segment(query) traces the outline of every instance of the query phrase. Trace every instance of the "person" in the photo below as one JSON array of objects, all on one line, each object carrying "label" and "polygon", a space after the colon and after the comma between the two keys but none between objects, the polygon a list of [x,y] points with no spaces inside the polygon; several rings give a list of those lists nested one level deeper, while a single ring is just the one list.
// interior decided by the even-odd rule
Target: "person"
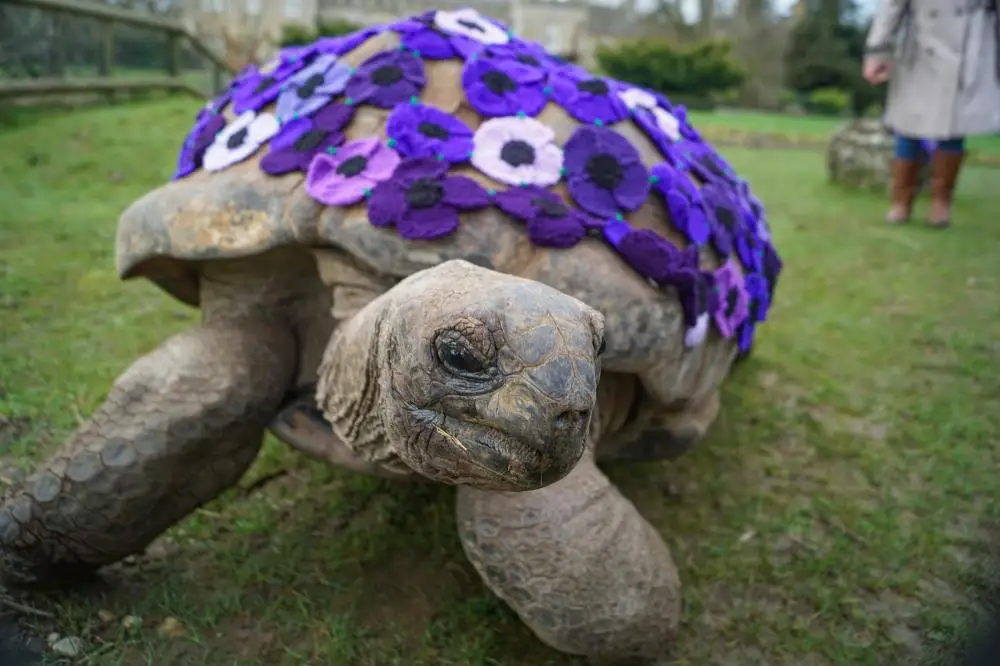
[{"label": "person", "polygon": [[931,158],[929,223],[939,229],[950,225],[953,193],[965,155],[965,136],[1000,132],[1000,26],[998,22],[997,0],[883,0],[876,11],[866,42],[863,75],[872,84],[888,83],[885,123],[896,133],[891,205],[886,217],[889,223],[903,223],[910,219],[923,157],[921,140],[934,140],[936,145]]}]

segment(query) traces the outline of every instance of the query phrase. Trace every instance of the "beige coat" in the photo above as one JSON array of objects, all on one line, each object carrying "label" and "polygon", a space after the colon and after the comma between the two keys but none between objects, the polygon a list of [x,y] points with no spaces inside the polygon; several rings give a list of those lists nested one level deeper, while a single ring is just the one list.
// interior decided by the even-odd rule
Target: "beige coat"
[{"label": "beige coat", "polygon": [[996,0],[881,0],[867,39],[868,56],[892,58],[894,63],[888,90],[886,122],[895,131],[904,135],[929,139],[949,139],[974,134],[1000,133],[1000,73],[997,13],[986,9]]}]

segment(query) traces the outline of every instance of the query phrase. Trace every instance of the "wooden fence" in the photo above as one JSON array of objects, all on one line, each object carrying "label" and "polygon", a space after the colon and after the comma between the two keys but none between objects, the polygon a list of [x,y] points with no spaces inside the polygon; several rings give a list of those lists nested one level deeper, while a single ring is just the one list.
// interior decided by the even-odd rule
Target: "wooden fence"
[{"label": "wooden fence", "polygon": [[[98,20],[101,27],[97,77],[57,77],[0,79],[0,99],[33,98],[69,94],[94,93],[112,95],[117,92],[178,91],[201,97],[216,95],[221,92],[233,71],[199,39],[178,22],[170,19],[118,8],[111,5],[82,2],[78,0],[0,0],[4,4],[41,10],[55,14]],[[129,26],[164,34],[167,62],[164,74],[159,76],[115,77],[115,25]],[[210,90],[199,89],[182,76],[181,50],[186,43],[208,61],[212,74]]]}]

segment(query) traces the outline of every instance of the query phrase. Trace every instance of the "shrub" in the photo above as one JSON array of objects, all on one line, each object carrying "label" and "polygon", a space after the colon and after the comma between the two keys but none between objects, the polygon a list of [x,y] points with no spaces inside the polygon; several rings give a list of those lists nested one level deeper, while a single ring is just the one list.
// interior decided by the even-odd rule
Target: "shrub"
[{"label": "shrub", "polygon": [[814,90],[808,97],[807,109],[812,113],[823,115],[838,116],[842,116],[851,104],[852,96],[850,92],[837,88],[827,87]]},{"label": "shrub", "polygon": [[603,46],[598,49],[597,60],[601,69],[610,76],[662,93],[673,101],[686,104],[691,108],[712,108],[712,96],[740,86],[747,74],[733,59],[729,42],[718,40],[707,40],[685,48],[675,47],[661,39],[639,39],[619,43],[614,46]]},{"label": "shrub", "polygon": [[338,18],[330,21],[323,21],[318,24],[315,33],[301,24],[288,24],[283,27],[280,42],[280,46],[284,47],[308,44],[320,37],[328,37],[349,34],[364,27]]}]

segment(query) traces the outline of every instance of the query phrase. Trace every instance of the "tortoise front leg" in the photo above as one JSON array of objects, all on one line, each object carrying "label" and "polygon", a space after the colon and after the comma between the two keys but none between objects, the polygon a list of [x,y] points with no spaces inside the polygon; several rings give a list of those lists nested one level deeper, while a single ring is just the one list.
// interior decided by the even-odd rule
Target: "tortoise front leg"
[{"label": "tortoise front leg", "polygon": [[603,663],[622,663],[663,657],[676,631],[681,615],[680,581],[669,550],[655,530],[597,468],[589,452],[565,479],[539,490],[517,493],[490,492],[458,487],[457,512],[459,531],[464,551],[491,590],[509,604],[542,641],[563,652],[586,656]]},{"label": "tortoise front leg", "polygon": [[15,582],[60,582],[141,551],[163,531],[237,482],[256,457],[266,425],[290,385],[295,369],[295,342],[289,330],[267,323],[218,324],[179,333],[136,362],[117,379],[103,404],[36,473],[3,493],[0,505],[0,569]]}]

